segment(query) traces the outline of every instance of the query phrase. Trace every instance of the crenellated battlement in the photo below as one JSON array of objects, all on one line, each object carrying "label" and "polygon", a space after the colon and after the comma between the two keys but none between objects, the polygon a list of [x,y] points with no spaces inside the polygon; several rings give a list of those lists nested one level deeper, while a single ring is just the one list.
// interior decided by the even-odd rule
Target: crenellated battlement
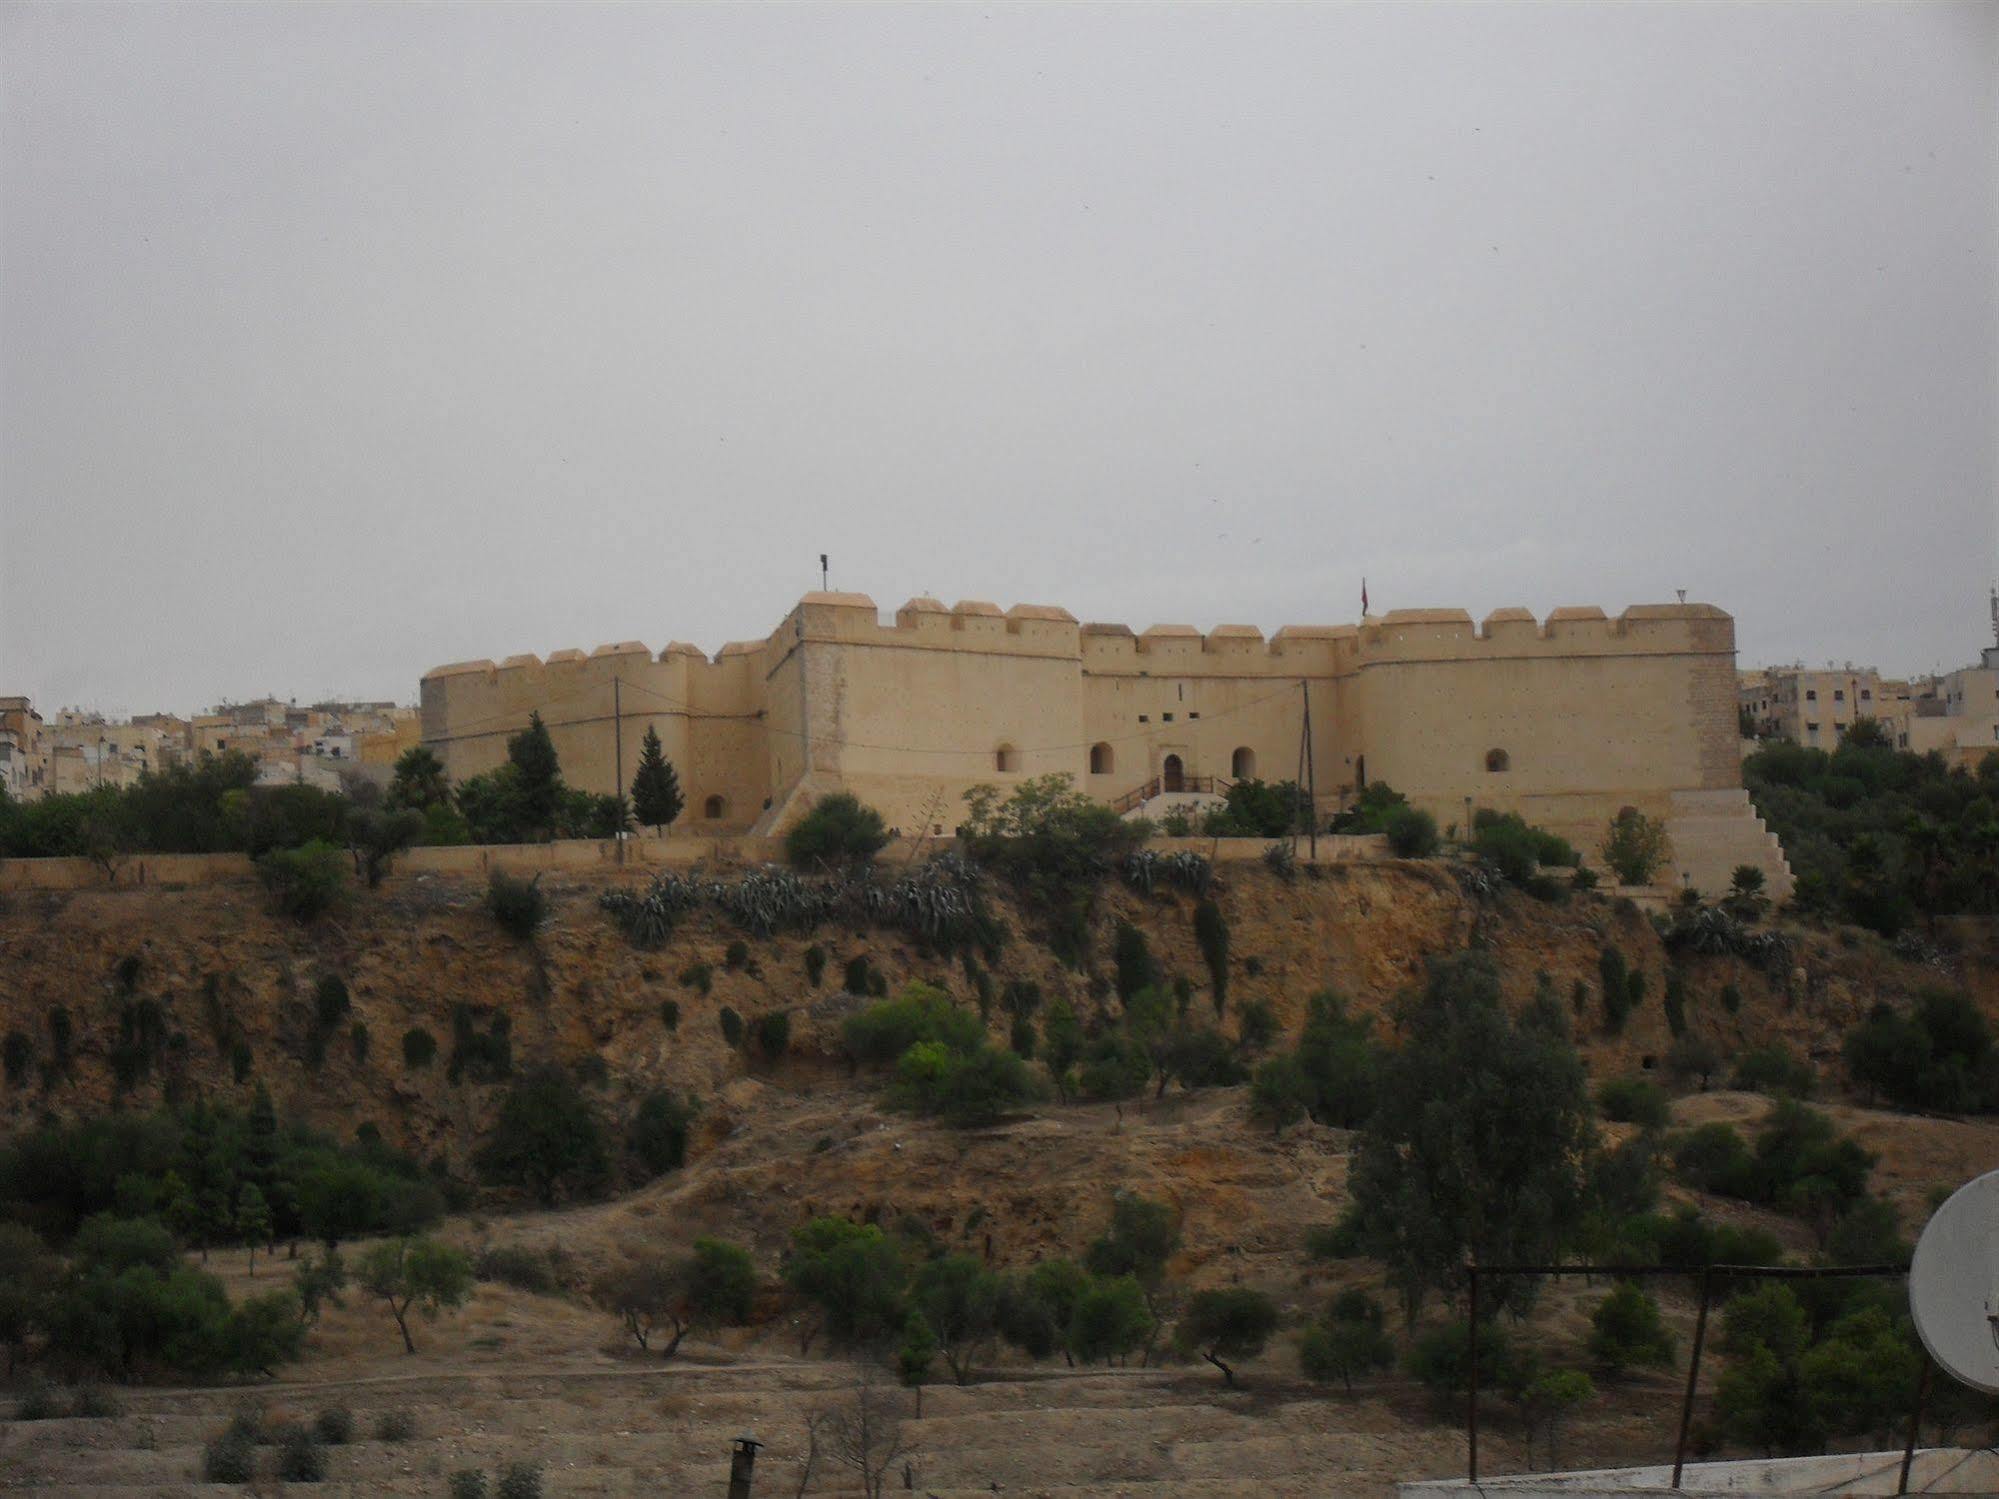
[{"label": "crenellated battlement", "polygon": [[947,826],[967,787],[1059,772],[1114,806],[1148,785],[1196,787],[1297,774],[1306,710],[1312,714],[1312,777],[1328,812],[1364,784],[1384,780],[1441,821],[1462,820],[1467,802],[1530,813],[1587,841],[1619,806],[1664,807],[1672,796],[1738,787],[1732,618],[1706,604],[1634,605],[1613,616],[1594,606],[1494,609],[1479,621],[1463,609],[1397,609],[1347,624],[1259,626],[1082,622],[1060,606],[914,596],[887,616],[866,593],[808,592],[765,638],[727,643],[711,656],[681,640],[657,652],[633,640],[438,666],[422,677],[422,734],[457,780],[503,763],[507,737],[540,712],[572,784],[601,792],[629,779],[642,737],[655,731],[682,777],[692,832],[772,831],[824,792],[845,787],[875,803],[894,826]]}]

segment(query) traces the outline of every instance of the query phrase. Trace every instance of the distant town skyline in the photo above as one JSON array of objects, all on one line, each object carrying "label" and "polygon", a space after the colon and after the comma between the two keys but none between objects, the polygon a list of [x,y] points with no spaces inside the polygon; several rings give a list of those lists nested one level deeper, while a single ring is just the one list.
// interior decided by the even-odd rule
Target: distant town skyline
[{"label": "distant town skyline", "polygon": [[42,704],[188,713],[227,697],[415,698],[420,673],[441,662],[618,642],[755,638],[819,578],[893,608],[912,594],[1062,605],[1080,618],[1131,623],[1343,623],[1372,608],[1601,605],[1697,599],[1735,615],[1741,665],[1851,660],[1899,676],[1964,666],[1990,641],[1985,600],[1999,561],[1999,9],[1990,6],[704,7],[71,6],[25,2],[0,19],[0,689]]}]

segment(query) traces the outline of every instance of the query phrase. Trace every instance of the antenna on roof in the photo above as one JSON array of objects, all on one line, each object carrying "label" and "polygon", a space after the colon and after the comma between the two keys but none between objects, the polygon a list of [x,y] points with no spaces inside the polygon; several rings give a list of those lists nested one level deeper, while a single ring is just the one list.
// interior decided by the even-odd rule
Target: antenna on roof
[{"label": "antenna on roof", "polygon": [[1683,588],[1675,590],[1677,595],[1678,601],[1681,605],[1685,605],[1687,591]]},{"label": "antenna on roof", "polygon": [[829,567],[828,555],[822,553],[819,558],[822,571],[822,591],[828,591],[829,587],[828,581]]}]

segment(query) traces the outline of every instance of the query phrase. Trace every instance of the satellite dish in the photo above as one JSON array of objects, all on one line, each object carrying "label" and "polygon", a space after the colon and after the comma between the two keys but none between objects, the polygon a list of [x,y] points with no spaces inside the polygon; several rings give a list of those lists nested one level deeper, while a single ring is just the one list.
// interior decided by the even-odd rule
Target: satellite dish
[{"label": "satellite dish", "polygon": [[1921,1233],[1908,1278],[1912,1318],[1924,1346],[1940,1366],[1960,1382],[1987,1393],[1999,1394],[1999,1170],[1977,1177],[1954,1193],[1935,1213]]}]

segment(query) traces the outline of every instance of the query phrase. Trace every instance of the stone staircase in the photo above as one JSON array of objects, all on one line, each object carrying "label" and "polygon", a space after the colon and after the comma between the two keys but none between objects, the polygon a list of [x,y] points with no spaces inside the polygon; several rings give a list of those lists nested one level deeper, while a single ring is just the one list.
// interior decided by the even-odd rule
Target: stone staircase
[{"label": "stone staircase", "polygon": [[1766,876],[1765,894],[1778,904],[1790,897],[1796,882],[1778,839],[1757,815],[1745,789],[1673,791],[1666,826],[1675,851],[1669,868],[1660,871],[1659,881],[1677,889],[1689,885],[1711,899],[1727,892],[1734,868],[1745,863],[1761,869]]}]

